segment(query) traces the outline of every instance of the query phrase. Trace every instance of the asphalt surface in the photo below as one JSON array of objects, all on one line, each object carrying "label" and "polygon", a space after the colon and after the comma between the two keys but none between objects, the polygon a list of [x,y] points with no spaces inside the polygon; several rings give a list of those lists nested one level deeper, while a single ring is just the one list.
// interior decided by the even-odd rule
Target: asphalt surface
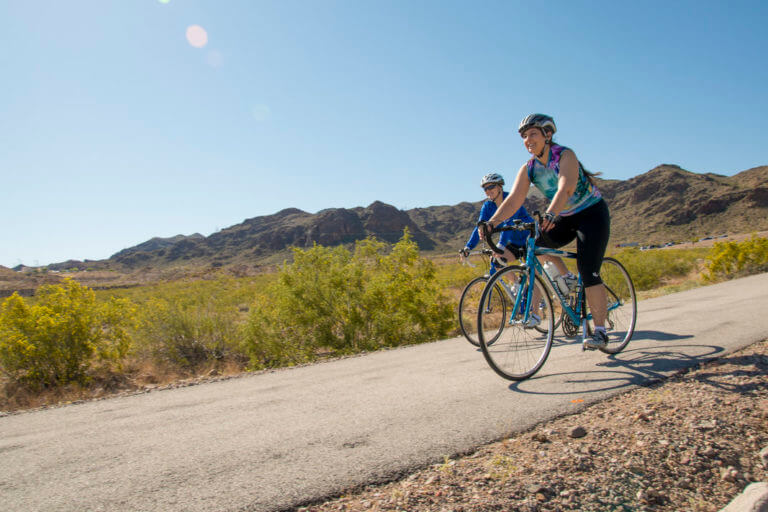
[{"label": "asphalt surface", "polygon": [[385,480],[519,431],[700,362],[723,355],[768,337],[768,273],[640,302],[638,325],[634,338],[624,353],[611,357],[599,352],[582,352],[577,342],[558,341],[544,367],[534,378],[517,384],[499,378],[486,364],[479,350],[458,338],[313,365],[246,376],[216,382],[0,417],[0,508],[9,511],[169,511],[279,510],[342,492],[356,485]]}]

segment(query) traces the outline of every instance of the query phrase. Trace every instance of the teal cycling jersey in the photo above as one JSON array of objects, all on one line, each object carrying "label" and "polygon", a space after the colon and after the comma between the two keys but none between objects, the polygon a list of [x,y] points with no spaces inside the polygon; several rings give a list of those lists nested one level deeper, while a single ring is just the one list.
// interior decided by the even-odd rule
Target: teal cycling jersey
[{"label": "teal cycling jersey", "polygon": [[[558,189],[558,185],[560,169],[560,159],[563,152],[569,148],[555,144],[551,144],[549,159],[546,166],[534,158],[527,162],[527,172],[530,182],[543,193],[546,198],[550,200],[554,197]],[[599,202],[602,197],[600,192],[594,184],[588,179],[580,162],[579,163],[579,173],[577,185],[574,194],[570,197],[559,215],[568,216],[581,211]]]}]

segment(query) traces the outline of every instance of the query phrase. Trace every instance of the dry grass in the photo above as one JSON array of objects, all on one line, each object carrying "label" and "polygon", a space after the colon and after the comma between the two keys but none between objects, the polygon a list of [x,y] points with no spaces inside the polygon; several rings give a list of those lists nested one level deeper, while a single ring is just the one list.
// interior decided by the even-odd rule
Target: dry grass
[{"label": "dry grass", "polygon": [[4,377],[0,377],[0,411],[11,412],[63,405],[81,401],[98,399],[159,389],[177,387],[216,378],[229,377],[242,374],[245,370],[244,365],[229,361],[218,364],[210,364],[202,366],[193,372],[184,372],[169,366],[160,366],[150,361],[134,359],[125,363],[124,371],[119,372],[104,368],[98,369],[92,373],[90,381],[85,385],[73,384],[36,391],[10,381]]}]

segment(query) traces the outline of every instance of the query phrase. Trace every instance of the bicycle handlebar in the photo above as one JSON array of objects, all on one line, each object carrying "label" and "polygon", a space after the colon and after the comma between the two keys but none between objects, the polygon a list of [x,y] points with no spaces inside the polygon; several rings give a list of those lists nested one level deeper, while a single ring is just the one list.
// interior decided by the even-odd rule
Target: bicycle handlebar
[{"label": "bicycle handlebar", "polygon": [[497,226],[491,229],[486,221],[479,221],[477,224],[478,228],[482,231],[484,239],[492,250],[498,254],[503,254],[503,250],[498,248],[492,237],[493,234],[506,231],[529,231],[531,236],[535,238],[537,237],[541,220],[540,212],[538,210],[533,212],[534,218],[534,222],[524,222],[519,219],[514,219],[512,226]]}]

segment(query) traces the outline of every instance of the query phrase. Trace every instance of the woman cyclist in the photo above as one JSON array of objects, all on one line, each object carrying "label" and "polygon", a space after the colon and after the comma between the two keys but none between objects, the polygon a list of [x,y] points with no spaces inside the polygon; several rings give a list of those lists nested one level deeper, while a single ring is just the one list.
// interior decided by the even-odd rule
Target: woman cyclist
[{"label": "woman cyclist", "polygon": [[577,239],[577,266],[582,278],[588,304],[591,310],[595,329],[593,336],[585,341],[585,348],[594,349],[606,346],[608,339],[605,331],[606,309],[606,294],[599,272],[607,245],[610,231],[610,217],[608,208],[592,178],[593,174],[585,170],[572,150],[553,142],[552,138],[556,131],[556,126],[552,117],[542,114],[530,114],[522,120],[518,129],[526,149],[533,157],[521,167],[510,193],[489,220],[490,227],[498,226],[510,211],[515,211],[522,204],[528,193],[531,183],[535,185],[550,202],[541,225],[542,233],[536,245],[551,248],[559,248]]}]

